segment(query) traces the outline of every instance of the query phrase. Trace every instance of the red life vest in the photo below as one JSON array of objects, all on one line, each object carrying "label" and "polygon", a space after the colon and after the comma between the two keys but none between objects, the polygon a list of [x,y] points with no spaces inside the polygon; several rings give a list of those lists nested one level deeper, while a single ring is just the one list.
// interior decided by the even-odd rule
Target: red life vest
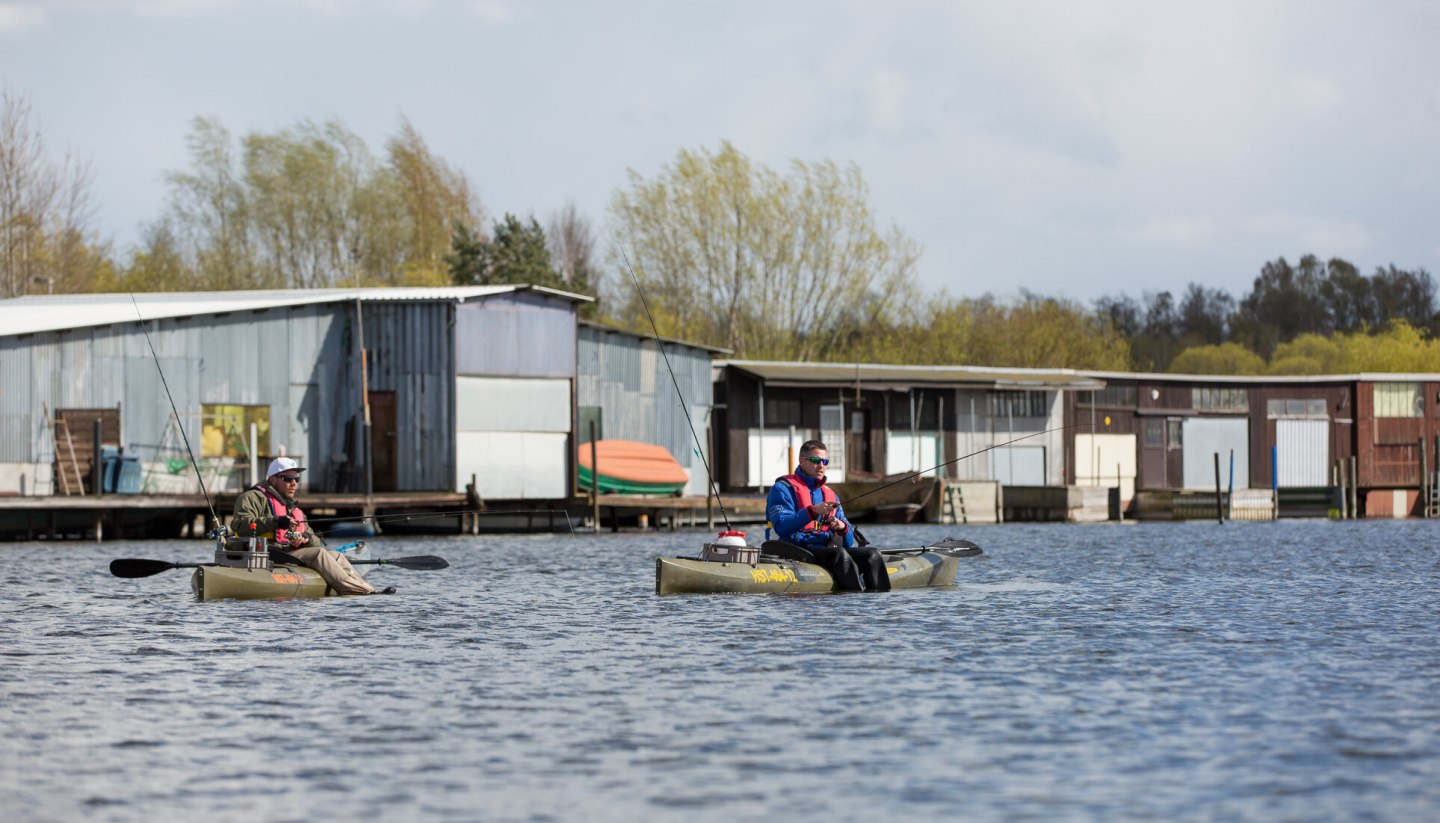
[{"label": "red life vest", "polygon": [[[287,507],[283,500],[266,484],[259,484],[253,489],[262,491],[270,504],[272,512],[276,517],[290,517],[291,525],[288,531],[294,539],[293,544],[303,547],[308,540],[304,538],[304,534],[308,529],[303,511],[297,507]],[[274,540],[277,544],[286,545],[292,544],[292,540],[281,536],[282,532],[277,529]]]},{"label": "red life vest", "polygon": [[[796,499],[797,509],[804,509],[813,503],[813,498],[811,490],[804,480],[793,473],[776,479],[776,483],[785,482],[789,484]],[[832,488],[827,484],[823,483],[818,486],[822,494],[822,501],[826,503],[838,503],[838,497]],[[821,527],[813,520],[803,528],[807,530],[829,531],[829,526]]]}]

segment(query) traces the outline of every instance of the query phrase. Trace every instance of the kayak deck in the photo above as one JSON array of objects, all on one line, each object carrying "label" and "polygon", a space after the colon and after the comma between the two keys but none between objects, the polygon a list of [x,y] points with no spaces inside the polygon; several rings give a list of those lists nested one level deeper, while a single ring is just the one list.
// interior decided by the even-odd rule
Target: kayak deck
[{"label": "kayak deck", "polygon": [[[674,557],[656,558],[656,593],[661,595],[679,593],[826,593],[836,591],[834,580],[825,568],[816,564],[795,560],[784,560],[763,555],[761,561],[754,564]],[[896,550],[884,555],[892,589],[898,589],[953,585],[958,571],[959,557],[980,553],[979,549],[955,551],[950,549],[922,547],[914,550]]]}]

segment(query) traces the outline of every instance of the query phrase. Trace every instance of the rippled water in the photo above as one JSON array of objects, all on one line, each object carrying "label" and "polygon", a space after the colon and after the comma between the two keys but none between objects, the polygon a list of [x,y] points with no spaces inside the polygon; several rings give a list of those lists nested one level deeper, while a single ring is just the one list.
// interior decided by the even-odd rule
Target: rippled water
[{"label": "rippled water", "polygon": [[0,544],[0,816],[7,820],[521,820],[740,819],[1243,820],[1432,819],[1440,808],[1440,559],[1431,522],[1307,522],[1106,526],[870,527],[872,540],[900,546],[950,534],[980,541],[988,554],[963,561],[955,589],[833,596],[654,596],[654,556],[693,552],[703,534],[376,539],[372,555],[443,554],[454,564],[443,572],[373,571],[370,578],[400,585],[398,596],[279,602],[193,602],[185,570],[134,581],[109,577],[105,565],[117,555],[201,561],[204,543]]}]

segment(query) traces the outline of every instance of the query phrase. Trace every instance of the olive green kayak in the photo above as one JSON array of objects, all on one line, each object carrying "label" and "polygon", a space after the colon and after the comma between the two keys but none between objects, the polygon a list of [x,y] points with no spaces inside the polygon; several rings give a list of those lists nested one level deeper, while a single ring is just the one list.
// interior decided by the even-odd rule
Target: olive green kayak
[{"label": "olive green kayak", "polygon": [[[834,580],[825,568],[814,563],[762,553],[757,563],[730,562],[678,557],[661,557],[656,560],[656,593],[661,595],[679,593],[827,593],[836,591]],[[960,558],[982,554],[981,548],[966,541],[948,541],[934,546],[883,550],[892,589],[954,585]]]},{"label": "olive green kayak", "polygon": [[[230,547],[221,542],[217,548],[216,563],[197,566],[191,580],[191,587],[198,599],[204,601],[226,599],[274,599],[337,596],[318,571],[302,565],[273,563],[266,559],[256,561],[252,552],[268,555],[269,550],[263,540],[256,546],[248,546],[238,542]],[[355,541],[334,550],[353,562],[366,553],[366,541]]]},{"label": "olive green kayak", "polygon": [[203,601],[223,599],[270,599],[319,597],[336,595],[317,571],[307,567],[277,564],[270,569],[239,568],[215,565],[205,565],[196,569],[192,578],[192,588],[197,598]]}]

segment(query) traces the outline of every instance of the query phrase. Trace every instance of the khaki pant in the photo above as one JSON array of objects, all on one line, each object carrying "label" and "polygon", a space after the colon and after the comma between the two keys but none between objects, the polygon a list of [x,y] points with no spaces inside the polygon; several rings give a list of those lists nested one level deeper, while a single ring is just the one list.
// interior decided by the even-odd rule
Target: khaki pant
[{"label": "khaki pant", "polygon": [[377,590],[362,578],[342,555],[318,546],[300,548],[282,547],[282,550],[300,560],[306,566],[319,572],[331,588],[341,595],[364,594],[372,594]]}]

